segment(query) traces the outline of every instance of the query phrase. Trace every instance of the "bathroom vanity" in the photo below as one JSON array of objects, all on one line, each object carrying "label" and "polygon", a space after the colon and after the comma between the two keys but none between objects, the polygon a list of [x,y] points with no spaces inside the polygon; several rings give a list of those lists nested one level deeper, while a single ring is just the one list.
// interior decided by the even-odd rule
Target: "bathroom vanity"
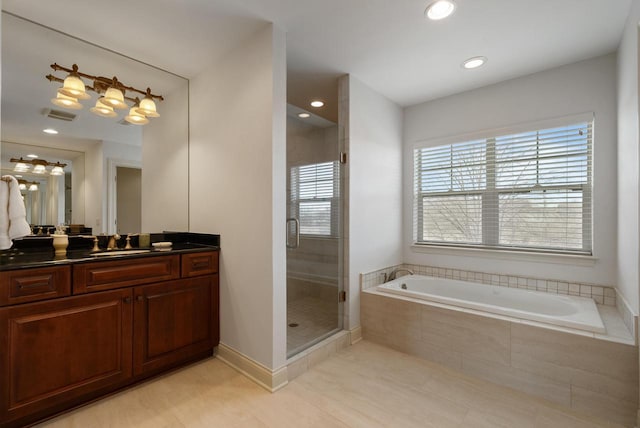
[{"label": "bathroom vanity", "polygon": [[12,262],[2,262],[0,268],[0,427],[22,426],[79,405],[186,363],[211,356],[219,341],[219,310],[218,247],[184,242],[173,246],[171,250],[97,257],[84,252],[62,259],[40,260],[36,257],[15,255]]}]

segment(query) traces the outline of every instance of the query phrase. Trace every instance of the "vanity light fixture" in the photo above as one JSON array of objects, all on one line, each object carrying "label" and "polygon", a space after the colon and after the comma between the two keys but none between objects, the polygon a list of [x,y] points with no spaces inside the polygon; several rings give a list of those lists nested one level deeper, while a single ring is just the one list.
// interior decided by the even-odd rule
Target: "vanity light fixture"
[{"label": "vanity light fixture", "polygon": [[313,100],[310,104],[311,106],[315,108],[319,108],[324,106],[324,102],[320,100]]},{"label": "vanity light fixture", "polygon": [[[80,72],[76,63],[70,69],[54,63],[50,67],[55,71],[63,71],[69,74],[64,80],[51,74],[45,77],[50,81],[63,83],[52,103],[58,106],[71,109],[81,109],[82,105],[77,100],[90,98],[86,91],[91,91],[101,95],[94,107],[89,110],[93,113],[103,117],[115,117],[118,115],[113,109],[125,109],[130,108],[129,113],[125,118],[128,122],[138,124],[145,124],[149,122],[147,117],[159,117],[155,101],[163,101],[164,97],[152,93],[150,87],[144,91],[124,84],[115,76],[111,78],[92,75]],[[128,93],[137,93],[145,96],[141,101],[136,97],[127,96]],[[86,85],[85,80],[91,81],[94,86]]]},{"label": "vanity light fixture", "polygon": [[16,172],[25,172],[29,171],[30,166],[23,162],[21,157],[20,161],[17,162],[13,170]]},{"label": "vanity light fixture", "polygon": [[303,119],[311,117],[309,113],[299,113],[298,116],[299,118],[303,118]]},{"label": "vanity light fixture", "polygon": [[48,162],[43,160],[37,159],[35,159],[31,161],[34,166],[33,170],[31,171],[35,174],[44,174],[47,172],[46,167],[48,163]]},{"label": "vanity light fixture", "polygon": [[58,176],[64,175],[64,172],[63,167],[67,165],[63,164],[60,164],[62,163],[57,162],[53,167],[49,175]]},{"label": "vanity light fixture", "polygon": [[68,165],[63,163],[57,162],[53,163],[43,159],[25,159],[21,157],[19,159],[13,158],[10,159],[10,162],[15,163],[14,171],[19,172],[28,172],[31,165],[34,167],[31,173],[38,174],[44,174],[48,171],[46,168],[50,166],[53,167],[50,173],[52,175],[63,175],[64,173],[63,168]]},{"label": "vanity light fixture", "polygon": [[99,116],[104,117],[115,117],[118,115],[110,105],[103,104],[102,101],[104,97],[100,97],[96,102],[95,106],[90,109],[91,112]]},{"label": "vanity light fixture", "polygon": [[21,190],[38,191],[38,182],[31,182],[26,180],[20,179],[18,179],[19,187],[20,191]]},{"label": "vanity light fixture", "polygon": [[141,108],[139,108],[139,102],[137,105],[133,106],[130,110],[128,115],[124,119],[128,122],[135,125],[143,125],[149,122],[145,115],[140,113]]},{"label": "vanity light fixture", "polygon": [[77,98],[70,97],[61,93],[57,93],[55,98],[50,101],[55,105],[65,108],[76,110],[82,109],[82,104],[78,102]]},{"label": "vanity light fixture", "polygon": [[462,67],[466,69],[474,69],[478,68],[482,66],[487,62],[487,58],[483,56],[476,56],[478,57],[473,57],[466,60],[462,63]]},{"label": "vanity light fixture", "polygon": [[428,5],[425,11],[425,16],[432,20],[440,20],[446,18],[452,14],[455,10],[455,3],[450,0],[438,0],[433,2]]},{"label": "vanity light fixture", "polygon": [[147,87],[147,91],[144,98],[138,103],[136,110],[138,113],[148,117],[153,117],[153,118],[161,116],[157,112],[155,103],[151,94],[151,89]]}]

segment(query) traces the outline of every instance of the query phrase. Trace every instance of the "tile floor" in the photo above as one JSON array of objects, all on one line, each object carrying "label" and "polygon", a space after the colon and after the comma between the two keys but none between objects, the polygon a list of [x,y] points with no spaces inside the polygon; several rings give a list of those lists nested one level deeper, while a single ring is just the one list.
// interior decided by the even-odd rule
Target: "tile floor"
[{"label": "tile floor", "polygon": [[435,428],[462,427],[575,428],[618,427],[608,423],[591,419],[567,409],[488,382],[472,378],[440,366],[387,348],[364,341],[339,352],[300,376],[275,394],[270,394],[214,357],[44,423],[42,427],[274,427],[282,428],[326,427],[408,427]]},{"label": "tile floor", "polygon": [[[307,296],[303,296],[287,303],[287,354],[290,355],[312,340],[323,336],[332,331],[338,327],[338,309],[337,296],[331,300],[323,299],[319,297]],[[292,322],[298,325],[295,327],[291,327]]]}]

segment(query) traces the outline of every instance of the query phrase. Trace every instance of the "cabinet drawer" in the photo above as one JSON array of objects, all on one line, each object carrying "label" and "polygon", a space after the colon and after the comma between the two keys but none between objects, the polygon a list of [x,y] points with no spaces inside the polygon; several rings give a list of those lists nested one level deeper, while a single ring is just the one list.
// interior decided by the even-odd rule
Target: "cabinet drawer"
[{"label": "cabinet drawer", "polygon": [[78,294],[124,287],[180,278],[180,255],[168,256],[149,257],[116,261],[97,262],[75,265],[73,272],[73,294]]},{"label": "cabinet drawer", "polygon": [[18,270],[0,272],[0,306],[4,306],[60,297],[69,296],[71,288],[70,275],[70,266],[60,266],[58,267],[53,267]]},{"label": "cabinet drawer", "polygon": [[209,275],[218,272],[218,251],[211,251],[209,252],[203,252],[187,254],[182,254],[182,277],[191,277],[203,275]]}]

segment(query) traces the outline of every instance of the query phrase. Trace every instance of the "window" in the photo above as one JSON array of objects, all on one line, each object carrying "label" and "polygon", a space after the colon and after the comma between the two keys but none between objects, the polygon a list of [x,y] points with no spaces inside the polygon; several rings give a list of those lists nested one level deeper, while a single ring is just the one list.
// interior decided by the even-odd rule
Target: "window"
[{"label": "window", "polygon": [[533,131],[504,133],[490,137],[434,147],[421,147],[414,150],[414,239],[417,244],[436,244],[477,246],[495,248],[565,251],[592,254],[592,216],[592,134],[593,122],[591,118],[550,125]]},{"label": "window", "polygon": [[300,235],[331,236],[338,236],[339,182],[339,161],[291,167],[291,193],[290,216],[299,219]]}]

